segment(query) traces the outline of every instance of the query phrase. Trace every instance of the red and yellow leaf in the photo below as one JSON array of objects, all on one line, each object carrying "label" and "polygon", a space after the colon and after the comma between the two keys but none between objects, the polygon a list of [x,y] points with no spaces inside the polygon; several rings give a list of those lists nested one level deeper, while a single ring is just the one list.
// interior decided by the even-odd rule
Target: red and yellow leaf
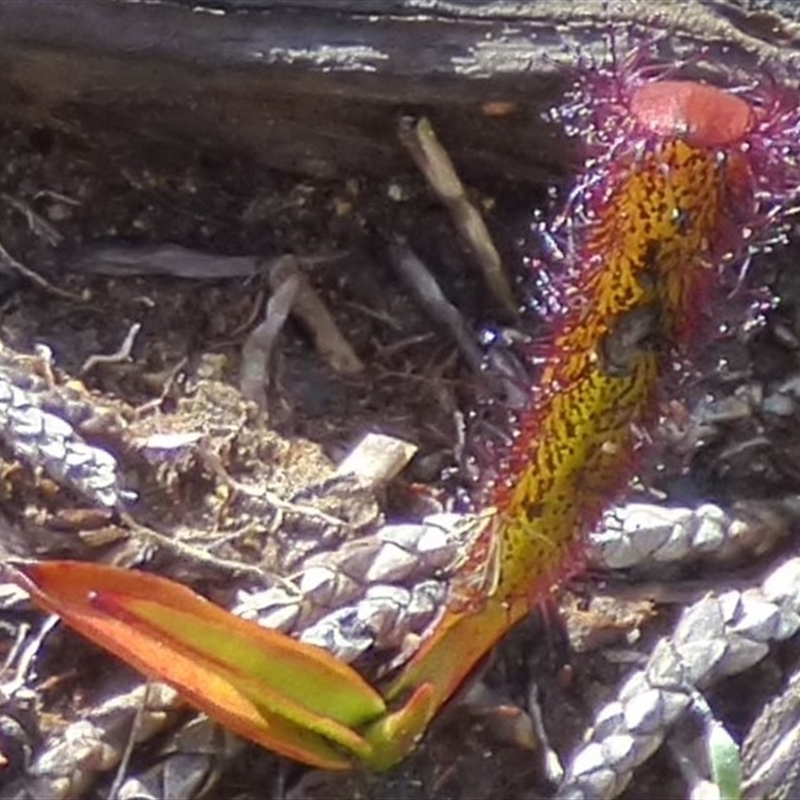
[{"label": "red and yellow leaf", "polygon": [[57,561],[38,563],[17,563],[8,568],[11,577],[28,591],[38,605],[61,616],[68,625],[149,676],[172,684],[194,705],[235,732],[281,754],[324,768],[346,768],[352,765],[347,752],[367,760],[372,747],[354,730],[378,718],[387,711],[381,696],[351,668],[321,650],[239,618],[176,583],[150,574],[79,562]]}]

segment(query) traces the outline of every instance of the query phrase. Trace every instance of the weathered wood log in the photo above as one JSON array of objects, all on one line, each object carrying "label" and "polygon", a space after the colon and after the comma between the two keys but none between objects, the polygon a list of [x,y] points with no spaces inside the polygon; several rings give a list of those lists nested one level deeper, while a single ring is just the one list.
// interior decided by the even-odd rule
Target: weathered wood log
[{"label": "weathered wood log", "polygon": [[[714,0],[662,3],[538,0],[239,0],[178,1],[158,3],[117,0],[28,0],[0,5],[0,96],[5,117],[41,120],[117,132],[124,140],[198,141],[238,151],[269,166],[320,177],[361,172],[384,175],[411,168],[394,135],[400,113],[426,112],[466,176],[489,175],[520,181],[542,180],[563,157],[540,113],[558,97],[579,52],[603,54],[610,24],[635,24],[648,31],[671,31],[670,44],[677,50],[702,43],[709,46],[709,60],[739,64],[751,73],[764,56],[791,68],[800,65],[800,33],[791,2],[774,2],[772,11],[746,12],[741,2]],[[485,114],[486,103],[508,103],[513,112],[499,117]]]}]

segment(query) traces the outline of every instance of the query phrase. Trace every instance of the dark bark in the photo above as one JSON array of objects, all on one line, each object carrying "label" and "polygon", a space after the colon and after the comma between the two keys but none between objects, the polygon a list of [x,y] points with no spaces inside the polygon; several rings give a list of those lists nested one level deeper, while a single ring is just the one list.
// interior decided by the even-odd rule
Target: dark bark
[{"label": "dark bark", "polygon": [[[676,52],[703,42],[711,47],[711,59],[740,64],[751,71],[762,56],[790,66],[800,64],[800,34],[789,18],[793,4],[774,3],[775,11],[744,12],[741,3],[692,0],[679,3],[518,0],[216,0],[200,11],[193,0],[157,4],[111,0],[30,0],[0,4],[0,96],[6,118],[40,119],[147,140],[197,141],[228,148],[275,167],[321,177],[362,172],[387,175],[409,167],[395,137],[396,121],[402,112],[426,112],[466,176],[492,175],[517,180],[541,181],[564,154],[539,116],[561,93],[578,52],[603,54],[610,23],[635,23],[650,31],[668,29]],[[484,115],[480,107],[491,100],[514,104],[515,112],[498,118]]]}]

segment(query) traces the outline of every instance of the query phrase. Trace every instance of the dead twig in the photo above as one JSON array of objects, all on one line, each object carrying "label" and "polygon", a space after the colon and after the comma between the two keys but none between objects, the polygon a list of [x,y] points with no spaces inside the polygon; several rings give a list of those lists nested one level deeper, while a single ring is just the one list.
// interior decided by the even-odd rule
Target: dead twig
[{"label": "dead twig", "polygon": [[4,202],[5,202],[24,216],[31,231],[53,247],[58,246],[63,240],[63,235],[59,232],[47,221],[42,216],[37,213],[23,200],[3,192],[1,196]]},{"label": "dead twig", "polygon": [[270,367],[273,357],[275,344],[281,331],[284,327],[300,289],[300,278],[298,274],[288,275],[275,289],[267,304],[264,320],[251,331],[242,348],[242,363],[240,377],[240,390],[245,398],[254,402],[263,410],[267,408],[267,392],[270,381]]},{"label": "dead twig", "polygon": [[130,760],[137,741],[137,733],[141,727],[145,711],[150,699],[151,682],[148,680],[139,703],[136,707],[126,740],[120,754],[120,758],[115,775],[107,796],[109,800],[120,800],[120,789],[124,782]]},{"label": "dead twig", "polygon": [[434,276],[411,249],[406,242],[398,237],[395,241],[389,244],[389,254],[392,264],[401,277],[421,302],[425,311],[431,318],[449,331],[471,369],[477,373],[482,373],[483,355],[469,327],[458,309],[446,298]]},{"label": "dead twig", "polygon": [[518,313],[511,286],[504,271],[502,261],[484,221],[478,210],[470,201],[449,156],[437,138],[429,120],[425,118],[416,119],[405,117],[400,122],[398,136],[436,195],[449,211],[455,227],[480,267],[490,290],[502,307],[515,318]]},{"label": "dead twig", "polygon": [[40,275],[27,267],[12,256],[0,241],[0,262],[11,270],[19,274],[40,288],[55,295],[73,301],[82,302],[87,298],[56,286],[52,284]]},{"label": "dead twig", "polygon": [[115,364],[124,362],[130,360],[131,352],[136,337],[141,329],[141,323],[134,323],[130,327],[122,343],[117,351],[111,354],[95,354],[88,357],[79,371],[81,375],[85,375],[95,367],[100,364]]},{"label": "dead twig", "polygon": [[254,497],[261,498],[281,512],[288,512],[315,519],[325,523],[339,527],[348,527],[347,522],[312,506],[284,500],[263,487],[249,487],[231,477],[225,468],[219,455],[201,442],[198,450],[204,466],[224,484],[234,491]]},{"label": "dead twig", "polygon": [[177,245],[160,243],[141,245],[91,245],[80,248],[66,261],[65,268],[73,271],[93,273],[117,277],[145,275],[166,275],[185,279],[212,280],[239,277],[251,277],[257,272],[256,259],[251,256],[230,256],[206,253]]},{"label": "dead twig", "polygon": [[60,618],[55,615],[48,615],[42,623],[39,629],[23,647],[17,651],[16,656],[15,678],[3,684],[2,689],[3,693],[10,696],[27,684],[29,673],[36,659],[39,655],[43,643],[48,635],[56,626],[60,622]]},{"label": "dead twig", "polygon": [[271,583],[278,583],[280,579],[269,574],[259,567],[241,562],[221,558],[211,555],[207,550],[195,547],[186,543],[169,537],[138,522],[127,511],[120,511],[120,518],[128,527],[132,534],[140,537],[152,545],[172,552],[181,558],[210,567],[217,570],[234,574],[248,576],[256,579],[263,584],[265,580]]},{"label": "dead twig", "polygon": [[160,391],[158,396],[137,407],[135,411],[137,418],[140,418],[152,410],[159,410],[168,396],[180,372],[185,368],[189,361],[188,357],[184,356],[169,370]]},{"label": "dead twig", "polygon": [[292,312],[312,335],[316,348],[334,370],[341,374],[353,375],[363,371],[364,365],[340,330],[331,313],[300,270],[297,258],[289,254],[276,259],[268,265],[268,280],[274,292],[291,276],[296,275],[299,281],[297,293],[292,306]]}]

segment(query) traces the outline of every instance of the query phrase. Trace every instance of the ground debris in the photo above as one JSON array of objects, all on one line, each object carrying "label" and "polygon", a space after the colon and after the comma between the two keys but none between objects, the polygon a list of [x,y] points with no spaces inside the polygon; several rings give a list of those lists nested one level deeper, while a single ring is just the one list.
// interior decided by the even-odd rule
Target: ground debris
[{"label": "ground debris", "polygon": [[[0,432],[0,557],[67,557],[141,566],[193,585],[217,602],[267,624],[307,636],[378,674],[368,655],[383,646],[400,662],[441,609],[464,542],[486,521],[452,507],[473,486],[459,476],[473,452],[456,459],[464,418],[475,413],[483,351],[473,333],[485,320],[485,283],[465,270],[447,218],[431,210],[421,178],[396,187],[355,175],[344,181],[307,181],[198,149],[159,143],[158,156],[115,150],[69,126],[43,131],[0,127],[7,168],[0,172],[0,190],[15,201],[0,207],[0,241],[9,258],[31,270],[0,273],[0,390],[19,418],[5,414]],[[539,715],[519,713],[537,685],[553,763],[575,768],[568,758],[591,720],[591,707],[615,710],[617,701],[668,720],[687,703],[685,694],[644,686],[655,708],[636,698],[610,699],[632,668],[666,670],[672,639],[646,662],[654,637],[668,634],[670,606],[686,607],[713,584],[707,573],[790,548],[797,511],[798,393],[786,376],[796,374],[796,345],[732,324],[724,353],[703,364],[686,397],[672,397],[662,425],[673,448],[635,502],[611,511],[590,555],[593,569],[603,569],[603,593],[577,583],[564,597],[582,612],[580,653],[559,648],[559,625],[529,620],[513,633],[485,675],[493,708],[448,710],[410,760],[388,776],[299,774],[201,719],[187,720],[175,695],[121,672],[118,664],[34,612],[8,584],[0,584],[0,654],[6,665],[0,688],[0,754],[16,796],[196,797],[218,779],[226,796],[262,797],[267,786],[283,797],[536,797],[551,794],[559,773],[516,745],[532,743],[529,726]],[[734,641],[738,667],[792,632],[788,613],[777,623],[775,587],[767,603],[752,582],[725,599],[724,648]],[[286,260],[330,318],[308,309],[299,325],[288,300],[272,319],[264,305],[278,293],[264,268]],[[530,226],[531,194],[514,205],[485,210],[497,246],[506,265],[521,262],[515,240]],[[389,261],[400,243],[435,279],[437,318],[398,278]],[[347,457],[369,431],[399,445],[398,463],[350,471]],[[618,788],[630,778],[626,765],[654,748],[664,731],[647,730],[644,719],[610,781]],[[766,758],[761,728],[753,726],[746,745],[754,777],[780,775],[787,764]],[[777,327],[795,332],[800,286],[788,287]],[[766,712],[786,719],[784,747],[794,742],[794,709]],[[81,452],[78,471],[64,471],[64,452]],[[255,335],[260,319],[276,323],[266,343]],[[506,374],[523,403],[531,383]],[[646,579],[631,602],[619,586]],[[672,585],[675,576],[705,579],[685,589]],[[485,730],[510,721],[502,733],[513,747]],[[659,770],[634,775],[631,792]],[[513,310],[502,287],[498,304]],[[402,469],[411,446],[419,455]],[[531,331],[517,331],[529,349]],[[450,328],[447,341],[433,320]],[[701,608],[719,608],[719,595]],[[679,786],[673,767],[667,786]]]},{"label": "ground debris", "polygon": [[[79,131],[48,133],[47,153],[28,148],[25,131],[0,129],[9,157],[17,144],[15,168],[0,176],[5,203],[0,209],[2,252],[20,268],[0,276],[0,556],[95,560],[150,569],[193,585],[221,604],[232,606],[243,593],[287,590],[291,598],[332,550],[341,554],[342,571],[364,570],[353,610],[360,642],[403,652],[438,615],[447,592],[447,572],[462,556],[457,538],[447,540],[448,522],[421,524],[416,539],[402,526],[383,529],[386,496],[414,498],[414,467],[403,469],[415,452],[441,460],[454,438],[453,409],[472,389],[449,344],[430,345],[430,324],[389,268],[373,258],[368,216],[401,218],[412,206],[389,198],[385,186],[352,181],[316,184],[231,162],[223,172],[204,166],[202,151],[165,152],[163,161],[143,163],[139,152],[87,159],[70,156],[84,145]],[[0,654],[7,664],[0,683],[0,756],[6,760],[3,796],[64,798],[113,791],[116,796],[195,796],[247,747],[205,720],[179,726],[183,705],[165,687],[149,686],[58,626],[54,617],[43,620],[9,584],[0,584]],[[248,372],[247,340],[280,277],[281,264],[302,288],[256,376]],[[252,387],[261,381],[288,413],[277,414],[238,387],[245,373]],[[326,626],[318,638],[336,634],[329,603],[307,617]],[[355,446],[371,430],[378,454]],[[428,512],[442,509],[434,491],[425,502]],[[154,736],[162,737],[158,746],[139,747]]]}]

